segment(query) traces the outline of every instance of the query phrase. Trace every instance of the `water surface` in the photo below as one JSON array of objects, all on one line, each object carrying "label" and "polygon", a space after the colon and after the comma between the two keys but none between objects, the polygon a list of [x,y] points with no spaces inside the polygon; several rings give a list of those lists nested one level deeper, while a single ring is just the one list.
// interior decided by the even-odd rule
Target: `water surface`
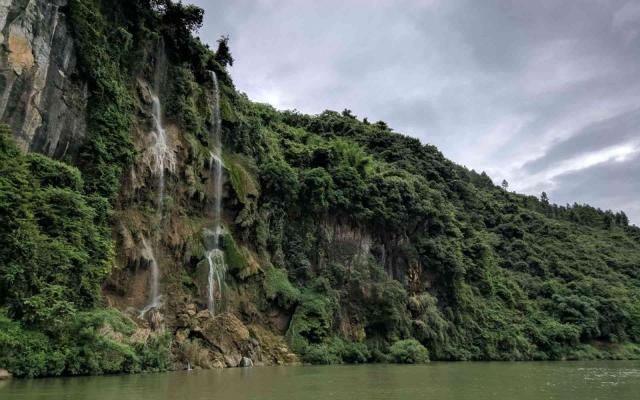
[{"label": "water surface", "polygon": [[515,363],[500,362],[486,363],[434,363],[417,366],[380,365],[342,366],[265,367],[248,369],[209,370],[135,375],[17,380],[0,383],[0,400],[80,399],[105,400],[154,400],[167,399],[210,400],[214,399],[235,400],[342,400],[467,399],[472,400],[533,399],[585,400],[589,399],[610,400],[640,399],[640,362],[598,362]]}]

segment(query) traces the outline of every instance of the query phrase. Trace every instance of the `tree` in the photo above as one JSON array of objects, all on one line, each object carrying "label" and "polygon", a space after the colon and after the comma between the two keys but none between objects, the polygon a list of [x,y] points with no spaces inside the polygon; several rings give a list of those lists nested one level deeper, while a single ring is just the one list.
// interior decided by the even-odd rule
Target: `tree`
[{"label": "tree", "polygon": [[159,4],[158,7],[164,10],[164,14],[163,18],[164,22],[178,28],[185,29],[190,32],[198,31],[202,26],[204,14],[204,10],[198,6],[192,5],[183,5],[181,1],[176,3],[167,0],[164,4]]},{"label": "tree", "polygon": [[508,190],[509,185],[507,181],[505,180],[507,179],[503,179],[502,184],[501,182],[501,186],[505,191]]},{"label": "tree", "polygon": [[335,199],[334,188],[334,183],[330,174],[323,167],[319,167],[307,170],[301,174],[302,178],[301,193],[304,204],[316,213],[321,213],[327,211]]},{"label": "tree", "polygon": [[628,218],[624,212],[622,211],[620,212],[615,214],[615,221],[617,225],[624,226],[628,226],[629,222]]},{"label": "tree", "polygon": [[385,131],[389,130],[389,126],[383,121],[377,121],[374,125],[380,129]]},{"label": "tree", "polygon": [[260,183],[264,193],[263,197],[270,202],[285,204],[290,204],[296,201],[299,190],[298,173],[289,164],[281,160],[269,160],[261,166]]},{"label": "tree", "polygon": [[549,199],[546,193],[547,192],[542,192],[540,199],[543,204],[548,205],[549,203]]},{"label": "tree", "polygon": [[603,221],[605,229],[612,229],[612,228],[614,224],[614,217],[612,212],[610,211],[608,211],[604,213]]},{"label": "tree", "polygon": [[234,59],[231,54],[230,49],[228,45],[229,40],[229,36],[221,36],[218,40],[218,48],[215,56],[215,60],[224,67],[228,66],[233,66]]},{"label": "tree", "polygon": [[345,108],[342,112],[342,116],[344,117],[351,118],[357,118],[353,114],[351,110]]}]

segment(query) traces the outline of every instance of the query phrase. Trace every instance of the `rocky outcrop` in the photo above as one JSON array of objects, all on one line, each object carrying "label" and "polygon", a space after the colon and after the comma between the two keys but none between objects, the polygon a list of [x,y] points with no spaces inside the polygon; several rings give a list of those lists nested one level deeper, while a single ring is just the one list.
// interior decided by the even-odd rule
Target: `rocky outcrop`
[{"label": "rocky outcrop", "polygon": [[[293,364],[298,362],[297,358],[288,348],[282,337],[277,336],[260,326],[254,325],[247,326],[232,313],[224,313],[213,316],[206,310],[196,312],[196,304],[184,304],[183,309],[179,311],[176,323],[179,327],[175,334],[176,344],[180,348],[174,351],[185,365],[199,366],[205,368],[242,367],[257,365],[274,365]],[[194,342],[206,345],[194,349]]]},{"label": "rocky outcrop", "polygon": [[371,235],[366,230],[351,226],[350,224],[332,219],[322,223],[322,236],[324,239],[324,250],[319,257],[318,264],[321,269],[326,263],[335,262],[340,263],[349,268],[355,267],[369,261],[370,254],[373,241]]},{"label": "rocky outcrop", "polygon": [[[408,243],[408,237],[388,235],[383,232],[373,232],[364,227],[354,226],[347,221],[341,221],[337,219],[328,219],[321,224],[321,236],[323,241],[318,253],[317,267],[321,269],[330,263],[339,263],[350,269],[367,264],[373,261],[382,265],[389,276],[401,282],[406,286],[410,285],[412,277],[407,275],[406,271],[415,267],[417,262],[411,254],[406,254],[405,248]],[[422,267],[417,265],[418,270]]]},{"label": "rocky outcrop", "polygon": [[231,367],[236,367],[240,365],[243,357],[248,356],[256,359],[260,352],[260,345],[258,341],[251,338],[249,331],[243,323],[232,314],[226,313],[210,318],[208,311],[201,311],[197,318],[202,321],[201,328],[202,335],[211,347],[219,351],[223,357],[226,366]]},{"label": "rocky outcrop", "polygon": [[68,0],[0,0],[0,105],[0,120],[10,126],[22,149],[43,153],[55,158],[74,157],[86,133],[86,108],[88,93],[87,84],[78,78],[74,46],[65,15],[60,11]]}]

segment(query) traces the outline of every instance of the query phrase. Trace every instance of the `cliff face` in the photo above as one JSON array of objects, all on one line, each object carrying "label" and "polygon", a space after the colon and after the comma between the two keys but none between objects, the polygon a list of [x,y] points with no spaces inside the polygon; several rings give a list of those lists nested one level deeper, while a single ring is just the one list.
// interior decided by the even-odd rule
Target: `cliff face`
[{"label": "cliff face", "polygon": [[55,158],[73,157],[86,133],[86,120],[87,86],[77,75],[75,50],[65,15],[60,10],[67,4],[65,0],[50,1],[34,0],[1,0],[0,5],[0,40],[2,44],[0,52],[0,119],[11,127],[19,144],[23,149],[42,153]]}]

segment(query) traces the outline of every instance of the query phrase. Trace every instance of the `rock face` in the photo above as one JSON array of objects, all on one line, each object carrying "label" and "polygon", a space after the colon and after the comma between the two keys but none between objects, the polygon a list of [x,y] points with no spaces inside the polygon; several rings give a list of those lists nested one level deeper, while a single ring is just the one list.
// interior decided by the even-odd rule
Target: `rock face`
[{"label": "rock face", "polygon": [[75,155],[86,133],[86,106],[88,93],[87,84],[78,78],[74,46],[65,17],[61,10],[68,0],[0,0],[0,105],[0,120],[10,126],[23,150],[39,152],[57,158]]}]

